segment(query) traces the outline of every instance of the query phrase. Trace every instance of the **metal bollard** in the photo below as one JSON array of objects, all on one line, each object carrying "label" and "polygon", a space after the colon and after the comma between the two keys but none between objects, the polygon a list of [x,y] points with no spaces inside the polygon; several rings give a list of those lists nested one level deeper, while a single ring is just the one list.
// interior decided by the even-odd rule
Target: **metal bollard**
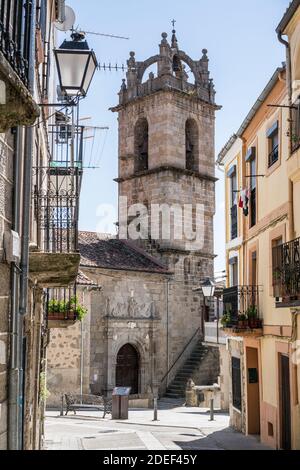
[{"label": "metal bollard", "polygon": [[60,416],[63,416],[64,414],[64,397],[62,394],[61,399],[61,405]]},{"label": "metal bollard", "polygon": [[214,421],[214,400],[213,397],[210,401],[210,421]]},{"label": "metal bollard", "polygon": [[153,421],[158,421],[158,399],[156,398],[154,398],[154,417]]}]

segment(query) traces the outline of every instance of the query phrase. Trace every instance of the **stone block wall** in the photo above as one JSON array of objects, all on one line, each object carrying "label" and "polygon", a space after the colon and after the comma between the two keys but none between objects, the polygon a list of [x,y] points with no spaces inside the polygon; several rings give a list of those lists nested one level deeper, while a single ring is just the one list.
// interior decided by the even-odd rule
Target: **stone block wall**
[{"label": "stone block wall", "polygon": [[119,155],[120,159],[119,178],[125,178],[134,174],[134,137],[135,125],[139,118],[147,118],[149,126],[149,170],[165,165],[185,169],[185,124],[187,120],[192,118],[197,122],[199,131],[199,172],[211,176],[215,176],[214,157],[214,117],[215,109],[185,94],[174,91],[162,91],[128,104],[119,111]]}]

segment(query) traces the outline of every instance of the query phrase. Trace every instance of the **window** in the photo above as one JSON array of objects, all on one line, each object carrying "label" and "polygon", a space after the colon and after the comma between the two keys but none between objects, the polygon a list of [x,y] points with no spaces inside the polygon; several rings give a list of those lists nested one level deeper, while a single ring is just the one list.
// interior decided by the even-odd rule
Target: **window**
[{"label": "window", "polygon": [[199,150],[199,146],[198,139],[199,139],[197,123],[192,119],[188,119],[186,123],[185,134],[185,139],[186,161],[186,169],[192,171],[197,171],[199,164],[198,154]]},{"label": "window", "polygon": [[257,221],[256,207],[257,203],[257,186],[256,165],[256,157],[255,157],[250,160],[250,177],[251,175],[250,182],[250,227],[254,227],[256,225]]},{"label": "window", "polygon": [[232,392],[233,406],[237,409],[241,411],[242,409],[241,385],[241,360],[237,358],[233,357],[232,358]]},{"label": "window", "polygon": [[140,172],[148,170],[148,158],[149,136],[149,132],[148,123],[147,119],[143,118],[139,119],[135,127],[135,172]]},{"label": "window", "polygon": [[233,287],[238,286],[239,282],[238,281],[238,258],[236,257],[229,259],[230,271],[230,283],[231,287]]},{"label": "window", "polygon": [[2,0],[0,8],[0,50],[26,86],[28,83],[28,62],[30,54],[30,48],[34,33],[31,22],[32,6],[32,2],[29,0]]},{"label": "window", "polygon": [[269,168],[275,164],[278,161],[279,157],[279,130],[278,121],[276,121],[276,123],[269,129],[267,133],[269,152],[268,162],[268,166]]},{"label": "window", "polygon": [[252,286],[256,286],[257,284],[257,252],[255,251],[256,252],[252,252],[251,261],[251,284]]},{"label": "window", "polygon": [[273,296],[278,299],[281,295],[282,272],[283,256],[283,251],[281,246],[283,242],[282,236],[272,240],[272,274]]},{"label": "window", "polygon": [[230,202],[231,230],[231,238],[232,240],[238,237],[238,218],[237,195],[237,179],[236,166],[233,166],[229,171],[227,175],[230,179]]},{"label": "window", "polygon": [[298,100],[298,102],[294,104],[293,108],[292,109],[292,127],[291,144],[292,152],[295,152],[300,146],[300,100]]}]

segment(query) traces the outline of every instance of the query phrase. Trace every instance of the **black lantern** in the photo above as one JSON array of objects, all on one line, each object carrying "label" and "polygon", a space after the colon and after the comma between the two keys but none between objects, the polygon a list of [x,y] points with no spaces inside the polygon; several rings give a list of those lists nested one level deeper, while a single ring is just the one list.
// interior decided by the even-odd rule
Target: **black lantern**
[{"label": "black lantern", "polygon": [[54,50],[58,72],[61,90],[63,95],[72,96],[81,96],[85,97],[87,93],[98,64],[94,51],[89,49],[87,41],[82,33],[72,33],[72,40],[65,40],[59,49]]}]

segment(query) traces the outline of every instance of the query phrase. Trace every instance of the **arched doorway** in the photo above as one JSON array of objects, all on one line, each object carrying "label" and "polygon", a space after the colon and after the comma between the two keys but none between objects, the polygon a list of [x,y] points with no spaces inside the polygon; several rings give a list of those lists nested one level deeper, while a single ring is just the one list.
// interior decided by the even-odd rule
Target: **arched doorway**
[{"label": "arched doorway", "polygon": [[130,344],[125,344],[119,351],[117,356],[116,375],[116,387],[131,387],[131,394],[139,394],[139,356],[137,350]]}]

